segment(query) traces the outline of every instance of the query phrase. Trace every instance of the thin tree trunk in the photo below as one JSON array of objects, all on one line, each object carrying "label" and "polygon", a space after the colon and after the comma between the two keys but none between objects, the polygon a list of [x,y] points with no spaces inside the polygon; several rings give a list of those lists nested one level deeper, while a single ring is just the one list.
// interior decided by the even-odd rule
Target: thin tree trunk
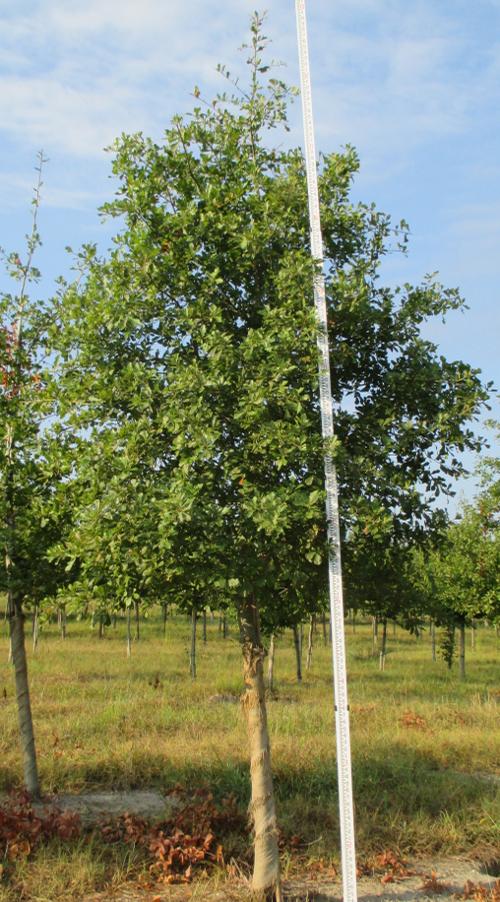
[{"label": "thin tree trunk", "polygon": [[190,657],[190,674],[193,679],[195,679],[197,674],[196,671],[196,631],[197,613],[194,607],[191,614],[191,634]]},{"label": "thin tree trunk", "polygon": [[447,642],[448,649],[448,653],[446,659],[448,669],[451,670],[452,669],[453,659],[455,651],[455,625],[448,625],[445,629],[445,634]]},{"label": "thin tree trunk", "polygon": [[98,635],[99,639],[103,639],[104,633],[103,615],[99,613],[99,630]]},{"label": "thin tree trunk", "polygon": [[13,592],[9,589],[8,596],[10,635],[12,646],[12,654],[15,671],[15,680],[18,714],[24,769],[24,779],[27,790],[33,798],[40,798],[40,786],[37,765],[33,724],[30,700],[27,664],[25,644],[24,617],[21,600],[15,597]]},{"label": "thin tree trunk", "polygon": [[247,598],[239,606],[240,635],[242,644],[245,691],[242,701],[247,723],[250,749],[250,769],[252,794],[250,808],[254,829],[254,865],[252,883],[252,890],[259,899],[267,899],[273,896],[276,902],[282,902],[277,824],[274,799],[269,736],[267,724],[263,670],[264,649],[261,642],[258,609],[254,599]]},{"label": "thin tree trunk", "polygon": [[475,650],[476,646],[476,628],[474,624],[472,624],[471,627],[471,650]]},{"label": "thin tree trunk", "polygon": [[166,635],[167,624],[168,612],[168,606],[166,602],[162,602],[162,622],[163,636],[165,639]]},{"label": "thin tree trunk", "polygon": [[326,645],[328,644],[327,629],[326,618],[326,614],[327,613],[323,612],[322,617],[322,622],[323,640],[323,644]]},{"label": "thin tree trunk", "polygon": [[39,633],[39,606],[36,602],[33,609],[32,634],[32,644],[33,652],[36,652],[37,647],[38,643]]},{"label": "thin tree trunk", "polygon": [[293,637],[295,650],[296,662],[296,671],[297,681],[300,682],[302,681],[302,677],[301,662],[302,653],[300,637],[300,633],[297,625],[293,625]]},{"label": "thin tree trunk", "polygon": [[67,636],[67,622],[66,609],[64,604],[60,609],[59,614],[60,612],[60,631],[61,637],[64,641]]},{"label": "thin tree trunk", "polygon": [[378,647],[378,618],[374,615],[372,618],[372,655],[375,656],[377,655]]},{"label": "thin tree trunk", "polygon": [[270,638],[270,642],[268,654],[268,689],[271,694],[274,689],[274,674],[275,652],[275,635],[273,631]]},{"label": "thin tree trunk", "polygon": [[202,639],[205,644],[207,641],[207,613],[206,608],[203,608],[202,621]]},{"label": "thin tree trunk", "polygon": [[310,669],[312,662],[313,640],[313,636],[315,625],[315,615],[311,615],[309,626],[308,639],[308,644],[306,664],[306,670]]},{"label": "thin tree trunk", "polygon": [[140,606],[139,601],[134,601],[135,621],[135,639],[137,642],[140,638]]},{"label": "thin tree trunk", "polygon": [[222,627],[222,631],[223,639],[226,639],[228,635],[227,612],[226,614],[225,610],[223,614]]},{"label": "thin tree trunk", "polygon": [[430,627],[431,638],[432,660],[435,663],[437,659],[436,650],[436,626],[434,621],[432,619]]},{"label": "thin tree trunk", "polygon": [[352,633],[355,634],[356,632],[356,612],[353,608],[351,611],[351,621]]},{"label": "thin tree trunk", "polygon": [[126,609],[127,636],[127,657],[130,658],[131,656],[132,643],[131,626],[131,608],[129,604]]},{"label": "thin tree trunk", "polygon": [[465,661],[465,655],[466,639],[465,624],[463,621],[459,626],[459,674],[461,680],[465,680],[466,676]]},{"label": "thin tree trunk", "polygon": [[384,672],[385,668],[386,650],[387,642],[387,619],[384,618],[383,622],[382,641],[380,653],[379,665],[379,669]]}]

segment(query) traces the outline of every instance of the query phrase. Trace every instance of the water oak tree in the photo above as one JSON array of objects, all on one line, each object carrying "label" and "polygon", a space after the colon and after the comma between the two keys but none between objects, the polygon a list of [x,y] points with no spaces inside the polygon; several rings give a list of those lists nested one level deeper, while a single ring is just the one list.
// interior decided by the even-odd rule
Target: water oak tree
[{"label": "water oak tree", "polygon": [[[313,306],[305,173],[302,152],[281,145],[289,92],[265,64],[260,20],[254,17],[249,55],[250,82],[197,107],[187,118],[175,117],[160,144],[136,134],[116,141],[113,171],[119,183],[115,197],[103,210],[120,223],[113,250],[103,259],[89,246],[80,255],[81,278],[61,293],[53,338],[59,345],[61,415],[97,446],[104,433],[121,437],[129,430],[137,457],[145,459],[161,490],[155,510],[158,525],[143,553],[177,585],[185,571],[185,585],[220,586],[237,609],[246,687],[243,700],[249,732],[255,853],[253,886],[257,895],[281,897],[278,846],[264,690],[262,624],[267,631],[317,610],[309,584],[325,569],[327,558],[323,506],[323,456],[317,390],[316,324]],[[378,270],[384,253],[406,243],[406,233],[371,205],[351,204],[348,190],[359,163],[351,149],[322,158],[320,181],[332,357],[333,399],[338,408],[337,437],[331,448],[339,467],[344,524],[347,529],[375,498],[398,523],[426,525],[430,502],[462,468],[455,451],[477,445],[467,421],[476,415],[486,395],[476,372],[460,362],[448,363],[419,332],[423,320],[461,306],[459,295],[431,281],[393,291],[378,284]],[[116,456],[127,454],[128,443],[116,442]]]}]

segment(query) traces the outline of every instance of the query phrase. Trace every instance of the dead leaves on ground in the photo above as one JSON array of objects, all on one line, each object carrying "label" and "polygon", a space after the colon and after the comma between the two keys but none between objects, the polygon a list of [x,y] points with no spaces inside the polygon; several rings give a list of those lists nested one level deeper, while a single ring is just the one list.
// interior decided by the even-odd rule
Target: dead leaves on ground
[{"label": "dead leaves on ground", "polygon": [[141,847],[149,861],[149,873],[154,881],[167,884],[191,882],[195,869],[199,874],[215,864],[224,865],[223,844],[218,840],[223,834],[244,828],[245,819],[238,810],[235,798],[231,796],[224,799],[218,806],[209,792],[201,790],[194,793],[194,798],[187,802],[168,821],[152,826],[138,816],[126,814],[101,826],[101,835],[106,842],[122,842]]},{"label": "dead leaves on ground", "polygon": [[497,880],[493,886],[488,886],[484,884],[475,884],[471,881],[466,882],[463,893],[463,898],[475,902],[500,902],[500,880]]},{"label": "dead leaves on ground", "polygon": [[431,870],[431,874],[424,877],[421,889],[426,892],[437,895],[445,894],[450,892],[450,886],[439,881],[437,872]]},{"label": "dead leaves on ground", "polygon": [[414,875],[415,872],[409,868],[406,861],[395,852],[391,850],[386,850],[368,858],[365,863],[358,866],[358,877],[367,876],[378,876],[383,885],[401,880]]},{"label": "dead leaves on ground", "polygon": [[[220,837],[231,832],[243,832],[247,819],[239,812],[235,798],[229,795],[218,805],[208,791],[200,790],[188,795],[177,787],[175,793],[178,797],[184,795],[184,803],[171,819],[153,826],[145,819],[129,813],[103,822],[99,830],[100,838],[107,843],[124,843],[141,849],[148,863],[151,880],[156,883],[189,883],[196,872],[205,871],[214,864],[224,865],[224,852]],[[66,842],[84,835],[79,816],[72,812],[64,812],[49,802],[46,808],[34,807],[26,792],[11,796],[0,808],[0,860],[8,864],[27,858],[45,841],[56,838]],[[4,866],[0,873],[2,879]]]},{"label": "dead leaves on ground", "polygon": [[10,797],[0,808],[0,854],[4,861],[12,862],[18,859],[28,858],[33,851],[44,841],[55,838],[63,840],[71,840],[81,834],[81,824],[79,816],[72,812],[65,812],[50,803],[43,810],[35,810],[27,793],[18,793]]}]

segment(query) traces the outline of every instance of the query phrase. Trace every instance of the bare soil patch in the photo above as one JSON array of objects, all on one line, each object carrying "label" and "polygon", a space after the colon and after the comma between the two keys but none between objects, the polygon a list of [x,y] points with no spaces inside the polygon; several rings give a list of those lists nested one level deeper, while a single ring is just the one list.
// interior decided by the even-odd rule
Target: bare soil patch
[{"label": "bare soil patch", "polygon": [[[127,791],[83,793],[78,795],[63,794],[50,797],[50,803],[66,811],[70,811],[78,814],[84,826],[91,826],[97,823],[104,817],[113,817],[128,813],[154,820],[168,819],[175,809],[177,802],[175,795],[165,796],[156,791],[131,790]],[[36,808],[44,808],[44,802],[37,803]]]}]

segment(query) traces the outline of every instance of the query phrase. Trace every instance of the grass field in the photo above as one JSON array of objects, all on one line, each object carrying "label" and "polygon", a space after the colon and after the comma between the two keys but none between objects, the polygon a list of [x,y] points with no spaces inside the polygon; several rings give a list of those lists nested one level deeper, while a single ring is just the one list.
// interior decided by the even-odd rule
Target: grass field
[{"label": "grass field", "polygon": [[[240,653],[234,625],[225,641],[219,633],[216,620],[208,625],[208,642],[198,642],[198,678],[194,682],[188,675],[189,623],[181,615],[168,621],[166,639],[162,637],[159,619],[144,622],[130,660],[126,658],[124,621],[107,630],[101,641],[87,624],[69,622],[67,640],[60,640],[56,626],[45,626],[37,652],[28,656],[41,780],[46,792],[79,792],[90,789],[208,787],[218,800],[232,793],[243,812],[250,796],[245,725],[239,704],[209,700],[214,694],[239,696],[242,686]],[[386,669],[382,674],[372,653],[369,623],[347,628],[355,798],[359,856],[365,857],[388,848],[403,854],[471,854],[491,859],[500,846],[500,783],[486,777],[500,774],[500,643],[493,630],[478,628],[475,649],[468,648],[467,680],[460,683],[456,670],[448,671],[442,661],[432,662],[428,632],[419,641],[398,628],[396,637],[390,632]],[[317,632],[312,667],[297,685],[291,633],[278,638],[275,670],[275,693],[268,706],[277,802],[285,858],[338,860],[338,823],[332,704],[330,649]],[[20,880],[31,885],[31,898],[59,898],[54,887],[52,896],[36,895],[37,880],[61,880],[65,870],[81,885],[100,886],[107,880],[119,880],[139,865],[133,849],[102,849],[95,838],[63,849],[57,843],[17,868],[17,899]],[[0,640],[0,790],[22,786],[16,709],[6,630],[3,622]],[[236,841],[234,852],[245,857],[249,835]],[[15,898],[7,885],[0,893],[0,899]]]}]

